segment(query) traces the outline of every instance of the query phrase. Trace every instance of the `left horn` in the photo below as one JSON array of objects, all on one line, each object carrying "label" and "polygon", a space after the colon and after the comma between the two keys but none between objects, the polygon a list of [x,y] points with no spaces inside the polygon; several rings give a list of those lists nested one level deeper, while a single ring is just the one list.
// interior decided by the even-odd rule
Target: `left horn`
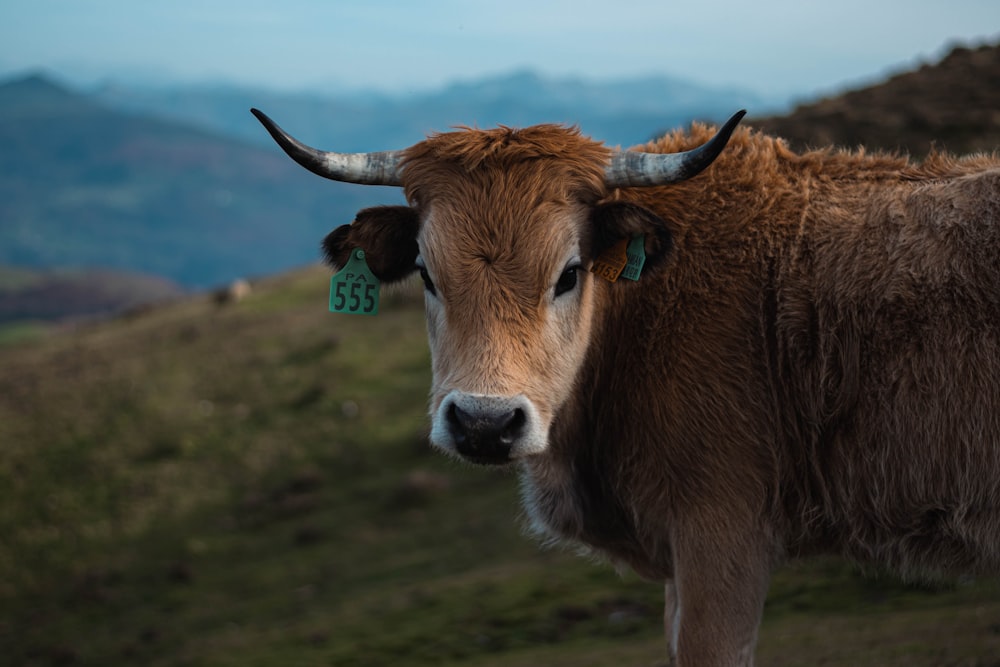
[{"label": "left horn", "polygon": [[605,183],[609,188],[654,186],[675,183],[691,178],[710,165],[722,151],[739,122],[747,112],[742,109],[730,118],[711,140],[696,148],[685,152],[661,154],[632,151],[620,151],[613,154],[611,163],[605,168]]},{"label": "left horn", "polygon": [[259,120],[282,149],[294,160],[302,166],[316,174],[333,180],[366,185],[375,185],[402,186],[400,164],[402,151],[389,151],[365,153],[341,153],[322,151],[310,147],[290,136],[265,114],[256,109],[251,109],[251,113]]}]

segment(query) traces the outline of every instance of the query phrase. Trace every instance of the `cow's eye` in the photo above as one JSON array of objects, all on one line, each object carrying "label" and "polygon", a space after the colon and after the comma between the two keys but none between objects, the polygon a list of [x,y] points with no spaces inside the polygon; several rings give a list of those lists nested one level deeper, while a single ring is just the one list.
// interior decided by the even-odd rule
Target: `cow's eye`
[{"label": "cow's eye", "polygon": [[555,286],[554,295],[558,297],[563,294],[572,290],[576,287],[578,280],[578,273],[581,267],[578,265],[571,265],[565,269],[559,278]]},{"label": "cow's eye", "polygon": [[428,272],[426,268],[422,266],[417,266],[420,276],[423,281],[426,291],[432,295],[436,295],[436,292],[434,284],[430,277]]}]

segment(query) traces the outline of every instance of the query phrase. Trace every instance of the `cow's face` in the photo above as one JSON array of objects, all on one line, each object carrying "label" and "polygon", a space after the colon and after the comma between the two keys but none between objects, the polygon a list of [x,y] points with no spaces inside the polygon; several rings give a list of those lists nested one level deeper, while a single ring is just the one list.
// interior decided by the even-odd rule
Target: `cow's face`
[{"label": "cow's face", "polygon": [[589,166],[552,159],[479,164],[475,168],[441,161],[438,155],[411,158],[406,167],[406,192],[411,205],[363,210],[352,225],[335,230],[324,243],[330,262],[338,266],[355,246],[363,248],[375,275],[390,281],[416,270],[423,279],[428,332],[433,362],[433,384],[430,403],[432,444],[473,462],[500,464],[545,452],[552,421],[570,397],[587,356],[599,300],[597,279],[589,270],[598,251],[633,233],[651,233],[646,246],[655,254],[663,250],[664,225],[645,209],[622,203],[601,203],[604,153],[591,144]]},{"label": "cow's face", "polygon": [[470,199],[430,204],[418,236],[419,254],[415,261],[425,284],[425,301],[434,377],[431,399],[432,443],[476,462],[504,462],[544,451],[553,415],[568,397],[589,345],[593,306],[593,281],[589,269],[589,236],[585,231],[587,209],[570,201],[519,202],[516,206],[502,207],[504,192],[493,190],[473,205],[486,204],[492,221],[470,209]]}]

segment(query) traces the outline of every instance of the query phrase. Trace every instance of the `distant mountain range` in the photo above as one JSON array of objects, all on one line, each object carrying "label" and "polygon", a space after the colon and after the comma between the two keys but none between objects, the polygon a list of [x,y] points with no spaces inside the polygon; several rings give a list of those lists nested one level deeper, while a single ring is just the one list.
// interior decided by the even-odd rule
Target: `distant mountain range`
[{"label": "distant mountain range", "polygon": [[447,130],[456,125],[490,127],[500,124],[517,127],[546,122],[580,126],[584,133],[612,145],[632,146],[694,119],[721,121],[741,107],[762,114],[784,108],[785,100],[771,99],[737,88],[712,88],[673,78],[653,77],[605,83],[544,77],[530,71],[517,71],[506,75],[453,84],[439,90],[403,96],[368,93],[343,94],[318,90],[312,94],[279,94],[264,90],[194,87],[163,89],[107,85],[94,92],[94,98],[111,108],[169,118],[263,146],[270,146],[270,139],[245,111],[252,106],[261,108],[294,134],[318,146],[339,151],[364,151],[401,148],[420,141],[430,132]]},{"label": "distant mountain range", "polygon": [[190,288],[205,288],[243,276],[267,274],[316,260],[319,240],[333,227],[351,220],[357,209],[380,199],[374,190],[324,181],[305,172],[276,150],[262,148],[173,121],[110,109],[97,99],[68,90],[41,76],[29,76],[0,85],[0,210],[0,265],[36,268],[74,268],[99,267],[159,275]]}]

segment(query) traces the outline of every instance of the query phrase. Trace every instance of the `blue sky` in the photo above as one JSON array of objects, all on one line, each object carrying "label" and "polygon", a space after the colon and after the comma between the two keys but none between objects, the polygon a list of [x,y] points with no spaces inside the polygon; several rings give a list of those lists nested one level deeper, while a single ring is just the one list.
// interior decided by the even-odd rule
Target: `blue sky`
[{"label": "blue sky", "polygon": [[714,85],[736,84],[764,93],[801,95],[868,81],[921,61],[938,59],[950,43],[1000,42],[1000,0],[780,0],[768,1],[704,0],[683,2],[635,0],[515,0],[483,2],[392,0],[169,0],[4,0],[0,5],[0,74],[43,67],[72,80],[91,81],[106,78],[211,82],[224,81],[294,90],[321,86],[328,91],[337,85],[400,92],[437,87],[451,81],[530,68],[549,75],[570,75],[600,80],[664,73]]}]

